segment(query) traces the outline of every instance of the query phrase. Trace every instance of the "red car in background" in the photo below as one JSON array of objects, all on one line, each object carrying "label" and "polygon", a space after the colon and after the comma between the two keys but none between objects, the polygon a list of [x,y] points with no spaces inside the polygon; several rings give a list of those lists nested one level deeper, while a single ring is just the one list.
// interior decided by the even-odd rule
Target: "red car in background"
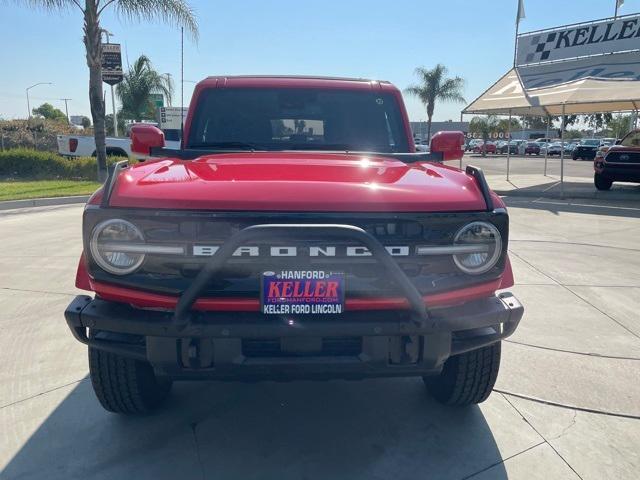
[{"label": "red car in background", "polygon": [[479,153],[496,154],[497,148],[495,143],[491,142],[487,142],[485,143],[479,144],[474,147],[472,151],[474,153]]},{"label": "red car in background", "polygon": [[529,142],[525,147],[525,152],[524,150],[525,155],[540,155],[540,146],[538,143],[534,142]]}]

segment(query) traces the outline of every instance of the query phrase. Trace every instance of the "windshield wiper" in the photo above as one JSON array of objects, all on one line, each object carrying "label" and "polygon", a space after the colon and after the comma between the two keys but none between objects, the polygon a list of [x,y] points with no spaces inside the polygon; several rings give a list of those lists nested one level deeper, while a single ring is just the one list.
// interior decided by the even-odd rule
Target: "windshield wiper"
[{"label": "windshield wiper", "polygon": [[231,149],[254,150],[264,150],[264,147],[256,144],[246,142],[234,141],[226,141],[222,142],[214,142],[202,143],[194,145],[188,147],[197,149],[201,148],[222,149]]}]

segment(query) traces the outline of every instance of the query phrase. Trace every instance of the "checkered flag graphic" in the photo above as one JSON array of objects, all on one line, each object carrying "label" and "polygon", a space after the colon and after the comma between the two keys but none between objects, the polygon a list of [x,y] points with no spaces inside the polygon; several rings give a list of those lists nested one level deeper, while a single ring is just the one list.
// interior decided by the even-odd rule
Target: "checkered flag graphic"
[{"label": "checkered flag graphic", "polygon": [[532,38],[531,43],[532,46],[535,47],[535,52],[527,54],[526,58],[526,62],[530,63],[538,61],[544,61],[548,59],[550,55],[553,43],[556,41],[557,32],[547,34],[545,40],[543,35],[537,35]]}]

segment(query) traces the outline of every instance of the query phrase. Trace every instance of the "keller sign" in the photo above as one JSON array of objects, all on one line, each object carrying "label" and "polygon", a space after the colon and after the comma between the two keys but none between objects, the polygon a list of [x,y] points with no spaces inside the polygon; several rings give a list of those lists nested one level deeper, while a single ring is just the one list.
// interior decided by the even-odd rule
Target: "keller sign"
[{"label": "keller sign", "polygon": [[114,85],[119,83],[123,80],[123,76],[121,52],[121,45],[109,43],[110,44],[102,44],[102,80],[109,85]]},{"label": "keller sign", "polygon": [[571,59],[579,57],[607,54],[640,49],[640,13],[617,18],[566,26],[519,35],[517,41],[517,51],[516,64],[520,66],[551,61]]}]

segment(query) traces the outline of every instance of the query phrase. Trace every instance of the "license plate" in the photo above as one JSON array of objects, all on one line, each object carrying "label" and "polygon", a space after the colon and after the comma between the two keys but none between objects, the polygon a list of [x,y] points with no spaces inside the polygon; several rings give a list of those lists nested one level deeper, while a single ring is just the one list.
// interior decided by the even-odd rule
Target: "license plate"
[{"label": "license plate", "polygon": [[262,277],[261,292],[261,311],[265,314],[317,315],[322,314],[341,314],[344,310],[344,272],[331,272],[311,270],[293,270],[295,271],[264,272]]}]

